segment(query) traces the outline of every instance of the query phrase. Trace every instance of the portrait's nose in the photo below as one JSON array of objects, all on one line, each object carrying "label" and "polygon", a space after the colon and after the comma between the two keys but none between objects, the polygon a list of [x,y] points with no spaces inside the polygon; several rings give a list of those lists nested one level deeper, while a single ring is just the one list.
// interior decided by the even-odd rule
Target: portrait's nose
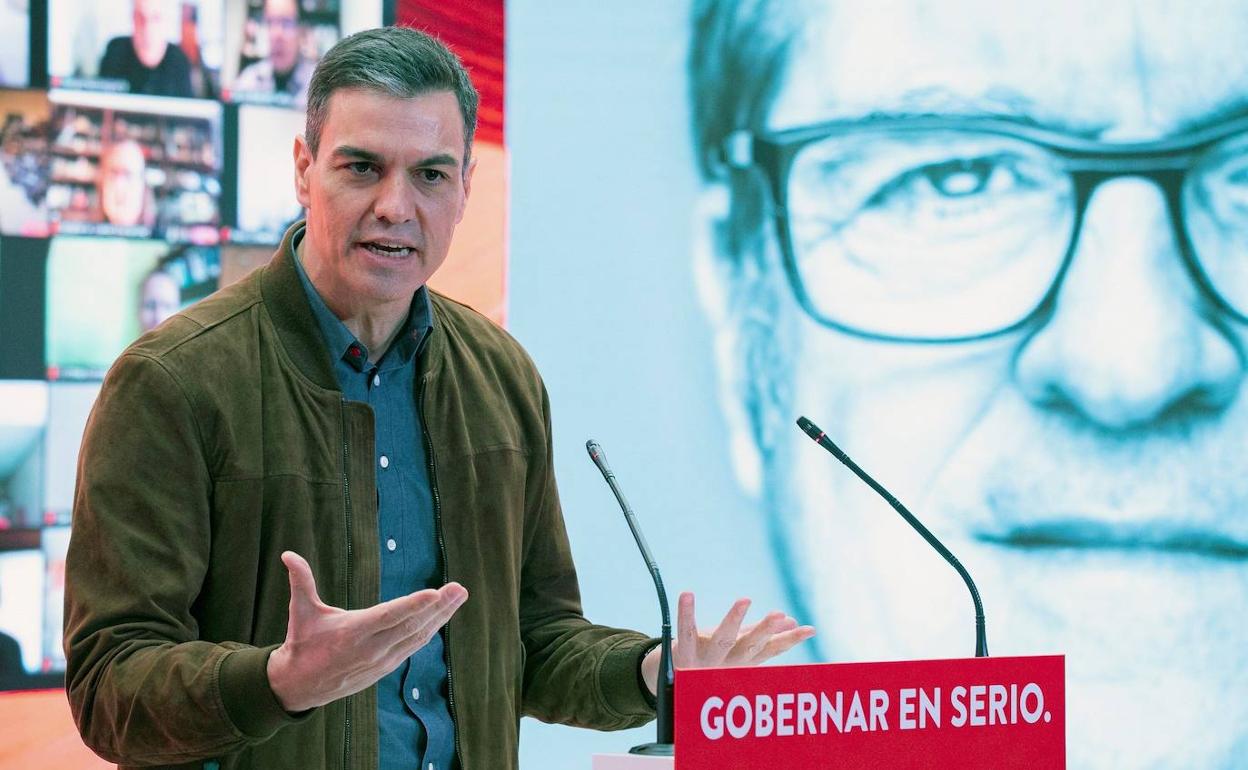
[{"label": "portrait's nose", "polygon": [[1205,298],[1184,265],[1163,192],[1154,182],[1138,178],[1119,178],[1099,185],[1089,202],[1068,271],[1063,280],[1050,315],[1020,346],[1015,362],[1015,378],[1026,397],[1038,407],[1067,412],[1108,430],[1124,430],[1152,423],[1190,419],[1220,411],[1235,399],[1244,375],[1243,351],[1226,318]]},{"label": "portrait's nose", "polygon": [[410,180],[403,174],[395,172],[384,176],[377,187],[373,207],[373,213],[380,220],[388,224],[401,224],[415,217],[416,195]]}]

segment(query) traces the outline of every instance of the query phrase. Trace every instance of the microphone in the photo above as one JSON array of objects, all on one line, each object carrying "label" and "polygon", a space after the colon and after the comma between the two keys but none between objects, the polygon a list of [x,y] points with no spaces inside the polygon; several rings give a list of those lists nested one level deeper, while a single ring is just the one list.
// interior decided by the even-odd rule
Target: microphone
[{"label": "microphone", "polygon": [[961,576],[969,589],[974,606],[976,623],[976,657],[988,657],[984,611],[978,591],[970,575],[960,562],[912,513],[879,483],[863,470],[827,437],[825,432],[804,416],[797,419],[797,425],[814,441],[832,454],[891,505]]},{"label": "microphone", "polygon": [[672,756],[674,752],[673,706],[674,672],[671,656],[672,635],[668,600],[659,569],[630,507],[618,486],[600,445],[592,439],[586,442],[586,449],[614,494],[624,514],[626,520],[654,582],[659,600],[662,621],[660,666],[657,679],[656,696],[656,742],[631,747],[630,754],[661,756]]}]

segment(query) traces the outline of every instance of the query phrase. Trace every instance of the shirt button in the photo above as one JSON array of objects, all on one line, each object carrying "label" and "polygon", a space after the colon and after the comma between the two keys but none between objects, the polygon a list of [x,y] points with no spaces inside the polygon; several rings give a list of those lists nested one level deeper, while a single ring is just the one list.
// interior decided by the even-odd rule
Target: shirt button
[{"label": "shirt button", "polygon": [[388,468],[389,464],[389,460],[387,456],[383,455],[380,458],[379,463],[381,468],[384,469]]},{"label": "shirt button", "polygon": [[387,549],[392,552],[396,550],[397,546],[397,542],[393,538],[387,539],[386,545]]},{"label": "shirt button", "polygon": [[418,688],[413,687],[411,691],[411,695],[412,699],[418,701],[420,697],[420,693]]},{"label": "shirt button", "polygon": [[372,381],[373,386],[380,386],[380,379],[379,374],[374,374]]}]

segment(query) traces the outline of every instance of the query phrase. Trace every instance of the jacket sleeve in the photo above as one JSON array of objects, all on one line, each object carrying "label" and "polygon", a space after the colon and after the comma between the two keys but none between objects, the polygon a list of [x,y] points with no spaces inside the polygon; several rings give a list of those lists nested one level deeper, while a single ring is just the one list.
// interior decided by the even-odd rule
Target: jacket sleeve
[{"label": "jacket sleeve", "polygon": [[264,740],[292,719],[280,706],[268,685],[266,666],[272,648],[200,640],[193,607],[204,579],[213,542],[210,523],[211,477],[194,410],[181,383],[157,359],[130,352],[119,359],[107,377],[88,423],[79,459],[72,532],[66,562],[65,615],[66,688],[73,715],[85,743],[104,759],[130,765],[167,764],[214,757]]},{"label": "jacket sleeve", "polygon": [[640,661],[658,641],[639,633],[592,624],[583,617],[576,574],[559,502],[553,471],[548,397],[544,388],[541,392],[543,451],[531,453],[526,494],[526,551],[522,569],[520,628],[526,655],[523,705],[525,714],[544,720],[603,730],[637,727],[655,718],[654,704],[640,679]]}]

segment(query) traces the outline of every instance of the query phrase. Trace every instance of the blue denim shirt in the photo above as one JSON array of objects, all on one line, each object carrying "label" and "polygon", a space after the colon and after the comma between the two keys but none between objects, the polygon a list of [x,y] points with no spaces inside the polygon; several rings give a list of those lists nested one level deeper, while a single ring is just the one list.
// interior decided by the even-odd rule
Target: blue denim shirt
[{"label": "blue denim shirt", "polygon": [[[413,297],[409,315],[390,348],[373,363],[373,355],[328,308],[296,258],[300,277],[334,362],[334,371],[345,399],[367,403],[374,411],[381,567],[381,602],[421,589],[441,586],[441,569],[431,485],[415,387],[417,355],[432,328],[433,316],[427,289],[422,286]],[[447,675],[442,636],[436,633],[429,643],[377,683],[380,770],[417,767],[421,770],[451,770],[454,759],[454,729],[447,701]],[[297,245],[303,232],[295,235]]]}]

